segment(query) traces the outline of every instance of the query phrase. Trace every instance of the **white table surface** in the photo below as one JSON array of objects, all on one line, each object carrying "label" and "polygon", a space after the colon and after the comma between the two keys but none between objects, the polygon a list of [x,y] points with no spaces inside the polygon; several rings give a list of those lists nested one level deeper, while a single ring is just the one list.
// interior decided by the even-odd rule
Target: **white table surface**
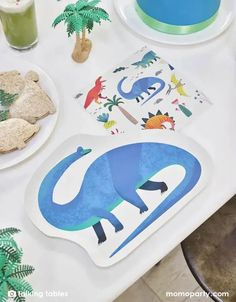
[{"label": "white table surface", "polygon": [[[236,68],[235,25],[217,39],[208,43],[192,47],[170,47],[157,44],[153,45],[134,36],[121,24],[113,8],[111,0],[104,0],[103,5],[110,13],[112,22],[96,28],[92,36],[94,47],[89,59],[84,65],[78,65],[71,60],[70,56],[74,43],[73,38],[67,39],[63,25],[55,30],[50,26],[54,17],[61,11],[67,1],[36,1],[37,5],[40,34],[40,41],[37,47],[29,52],[19,53],[8,48],[1,32],[0,35],[0,68],[2,54],[18,55],[19,59],[23,58],[39,65],[54,79],[61,96],[61,111],[56,130],[46,145],[32,157],[23,163],[11,168],[0,172],[0,227],[13,226],[20,228],[22,232],[18,239],[25,252],[24,257],[24,262],[34,265],[36,269],[35,273],[30,277],[30,281],[35,291],[43,292],[48,291],[56,291],[67,292],[69,296],[65,298],[52,298],[44,296],[43,301],[64,301],[103,302],[112,301],[132,284],[176,246],[236,193],[235,173],[236,169],[236,95]],[[82,111],[73,96],[92,81],[98,74],[102,74],[141,47],[145,44],[154,49],[160,55],[168,60],[204,91],[215,105],[182,131],[193,138],[207,149],[212,158],[215,169],[212,176],[212,181],[208,188],[203,192],[162,228],[146,241],[134,252],[118,264],[108,269],[102,269],[95,266],[82,248],[70,242],[48,238],[34,227],[25,213],[24,206],[24,191],[32,175],[37,168],[60,143],[68,137],[79,132],[94,134],[96,128],[86,113]],[[27,301],[41,301],[36,297],[30,297]]]}]

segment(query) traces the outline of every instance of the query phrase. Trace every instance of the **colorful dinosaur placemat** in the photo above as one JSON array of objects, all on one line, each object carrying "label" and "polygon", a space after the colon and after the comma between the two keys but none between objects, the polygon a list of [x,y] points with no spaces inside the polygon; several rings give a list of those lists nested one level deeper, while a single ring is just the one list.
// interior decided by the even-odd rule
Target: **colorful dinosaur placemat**
[{"label": "colorful dinosaur placemat", "polygon": [[148,131],[133,135],[101,136],[80,135],[72,137],[63,143],[50,157],[35,174],[29,185],[25,195],[27,212],[33,222],[41,231],[50,236],[67,239],[75,242],[85,249],[96,264],[103,267],[112,265],[124,258],[164,224],[189,202],[207,185],[211,164],[206,152],[196,143],[187,137],[168,131],[156,130]]},{"label": "colorful dinosaur placemat", "polygon": [[107,129],[108,133],[113,134],[128,132],[139,129],[165,129],[178,130],[182,128],[194,118],[198,116],[210,106],[210,103],[205,95],[197,88],[192,85],[188,80],[184,79],[174,67],[158,56],[155,52],[145,47],[119,65],[115,67],[109,72],[102,76],[98,76],[88,89],[77,94],[78,101],[85,108],[88,113]]}]

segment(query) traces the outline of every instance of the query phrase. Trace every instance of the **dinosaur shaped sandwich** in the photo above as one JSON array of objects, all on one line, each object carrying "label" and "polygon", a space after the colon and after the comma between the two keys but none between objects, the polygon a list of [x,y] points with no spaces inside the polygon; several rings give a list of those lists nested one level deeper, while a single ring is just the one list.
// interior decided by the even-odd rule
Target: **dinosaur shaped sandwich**
[{"label": "dinosaur shaped sandwich", "polygon": [[12,118],[5,121],[0,122],[0,153],[5,153],[18,149],[23,149],[26,145],[27,142],[39,131],[40,127],[39,125],[33,125],[22,119],[14,118]]},{"label": "dinosaur shaped sandwich", "polygon": [[31,123],[35,123],[39,119],[43,118],[50,114],[54,114],[56,112],[56,108],[51,100],[48,96],[38,84],[31,80],[25,80],[25,86],[22,92],[15,102],[10,106],[9,111],[11,118],[21,118]]},{"label": "dinosaur shaped sandwich", "polygon": [[40,79],[38,73],[32,70],[23,75],[16,70],[11,70],[0,73],[0,153],[6,153],[17,149],[21,149],[26,146],[26,142],[40,130],[40,126],[35,124],[38,120],[43,118],[50,114],[54,114],[56,112],[56,108],[53,102],[39,84]]},{"label": "dinosaur shaped sandwich", "polygon": [[15,94],[19,95],[22,91],[24,88],[25,84],[25,80],[23,76],[18,71],[14,70],[12,71],[4,72],[0,73],[0,90],[2,90],[10,94]]}]

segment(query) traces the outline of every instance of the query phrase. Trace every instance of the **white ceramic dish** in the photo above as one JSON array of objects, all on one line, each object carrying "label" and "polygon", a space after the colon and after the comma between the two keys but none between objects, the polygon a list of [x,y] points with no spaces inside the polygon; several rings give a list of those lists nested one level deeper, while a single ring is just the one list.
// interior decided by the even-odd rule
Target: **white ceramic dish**
[{"label": "white ceramic dish", "polygon": [[[190,202],[194,202],[193,198],[207,186],[212,170],[211,162],[207,154],[204,149],[191,139],[179,134],[161,130],[147,130],[135,135],[103,136],[78,135],[70,138],[57,148],[35,173],[29,184],[25,193],[25,204],[26,210],[33,223],[44,233],[49,236],[62,238],[75,242],[86,250],[96,265],[103,267],[111,266],[127,256],[145,240],[160,228]],[[201,165],[201,175],[195,187],[164,213],[121,250],[114,255],[110,256],[116,249],[145,219],[149,219],[150,215],[155,211],[160,204],[164,204],[169,195],[174,191],[183,180],[185,176],[185,167],[178,165],[170,165],[155,174],[151,179],[154,181],[165,181],[168,186],[168,192],[161,194],[160,190],[156,191],[137,190],[138,195],[143,199],[149,210],[141,215],[139,209],[130,203],[124,201],[112,210],[112,214],[116,216],[122,223],[125,228],[116,234],[114,229],[106,219],[102,219],[101,223],[107,236],[107,240],[99,245],[92,226],[79,231],[67,231],[57,228],[48,222],[46,220],[41,213],[38,200],[43,196],[40,202],[45,203],[51,203],[50,199],[53,194],[52,207],[42,206],[45,210],[50,212],[53,207],[57,208],[61,207],[56,216],[52,215],[58,219],[63,216],[63,221],[71,221],[71,217],[83,212],[73,210],[73,214],[67,215],[67,210],[71,205],[71,201],[80,191],[84,178],[85,174],[89,166],[99,157],[108,151],[127,144],[146,143],[160,143],[173,145],[184,149],[191,153],[197,158]],[[55,184],[55,177],[57,180],[58,174],[54,169],[53,184],[53,192],[51,186],[45,178],[49,171],[64,158],[75,152],[79,146],[93,150],[88,154],[67,167],[64,159],[63,171],[66,166],[66,170],[61,175],[59,181]],[[104,194],[100,195],[101,189],[104,193],[104,180],[106,177],[99,178],[99,172],[94,181],[89,177],[89,181],[93,183],[93,192],[96,196],[95,200],[88,191],[83,190],[83,194],[76,203],[81,205],[81,198],[89,198],[82,208],[86,211],[90,211],[90,202],[92,202],[91,206],[96,208],[96,198],[103,198]],[[106,192],[110,191],[113,186],[106,187]],[[53,193],[45,194],[48,189]],[[125,168],[122,163],[119,167],[123,167],[125,172]]]},{"label": "white ceramic dish", "polygon": [[234,0],[223,0],[221,3],[221,7],[217,18],[215,22],[205,29],[199,32],[187,35],[172,35],[159,32],[151,28],[144,23],[143,22],[138,15],[135,10],[134,0],[114,0],[114,5],[117,12],[123,23],[131,30],[138,35],[153,41],[165,44],[176,45],[191,45],[205,42],[215,38],[224,32],[229,26],[232,22],[235,14],[235,5]]},{"label": "white ceramic dish", "polygon": [[48,139],[52,133],[56,125],[57,120],[59,111],[59,96],[56,88],[54,83],[50,77],[38,66],[26,61],[10,56],[1,56],[0,72],[8,71],[13,70],[17,70],[24,74],[28,71],[32,70],[36,71],[39,75],[40,79],[40,84],[41,86],[53,101],[55,105],[57,110],[55,114],[47,116],[47,117],[37,122],[40,126],[40,131],[29,141],[24,149],[11,152],[4,154],[0,154],[0,170],[11,167],[23,161],[33,155]]}]

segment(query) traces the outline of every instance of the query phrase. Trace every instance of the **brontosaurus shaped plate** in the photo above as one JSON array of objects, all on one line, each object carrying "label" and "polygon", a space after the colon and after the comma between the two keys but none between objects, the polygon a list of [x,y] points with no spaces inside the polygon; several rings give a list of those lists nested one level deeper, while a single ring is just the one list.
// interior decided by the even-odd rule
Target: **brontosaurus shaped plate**
[{"label": "brontosaurus shaped plate", "polygon": [[44,233],[49,236],[67,239],[75,242],[85,249],[97,266],[106,267],[116,263],[124,258],[175,215],[201,191],[208,183],[211,162],[206,152],[196,143],[192,140],[179,134],[155,130],[148,130],[136,135],[102,136],[77,135],[66,140],[49,158],[34,175],[26,191],[26,209],[33,223]]}]

